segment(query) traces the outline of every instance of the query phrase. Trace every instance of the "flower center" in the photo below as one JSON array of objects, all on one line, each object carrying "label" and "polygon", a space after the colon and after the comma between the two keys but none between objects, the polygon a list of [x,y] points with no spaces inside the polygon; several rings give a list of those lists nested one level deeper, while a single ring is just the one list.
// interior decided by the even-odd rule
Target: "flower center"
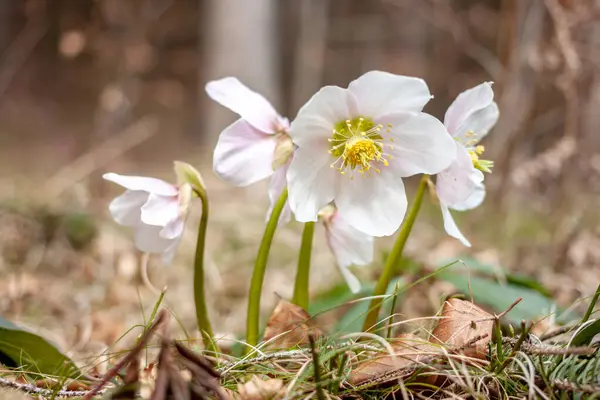
[{"label": "flower center", "polygon": [[483,172],[491,173],[491,169],[495,163],[493,161],[480,159],[480,157],[485,151],[485,147],[481,145],[476,145],[479,141],[476,134],[472,131],[468,131],[465,136],[468,138],[472,138],[465,143],[465,146],[468,151],[472,161],[474,167],[479,170]]},{"label": "flower center", "polygon": [[[376,125],[374,121],[369,118],[358,117],[353,119],[340,122],[335,125],[333,131],[333,137],[327,140],[332,144],[329,153],[333,156],[335,160],[330,166],[339,170],[343,176],[349,169],[353,180],[352,172],[356,170],[363,176],[373,170],[377,173],[381,172],[379,165],[388,166],[392,156],[383,152],[385,148],[383,133],[382,135],[383,124]],[[388,145],[389,150],[393,149],[393,145]],[[390,132],[391,124],[385,132]],[[393,142],[393,137],[388,139]]]}]

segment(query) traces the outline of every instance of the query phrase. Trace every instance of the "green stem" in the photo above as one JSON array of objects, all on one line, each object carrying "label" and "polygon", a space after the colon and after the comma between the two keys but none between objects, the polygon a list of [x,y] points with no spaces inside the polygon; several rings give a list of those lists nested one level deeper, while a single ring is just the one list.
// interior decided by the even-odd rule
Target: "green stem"
[{"label": "green stem", "polygon": [[258,344],[260,308],[260,300],[266,267],[273,238],[278,224],[279,219],[287,200],[288,194],[287,187],[282,193],[272,211],[263,236],[258,253],[255,264],[250,288],[247,315],[247,333],[246,342],[249,346],[246,349],[246,353],[252,352],[252,348]]},{"label": "green stem", "polygon": [[218,350],[213,338],[213,331],[209,319],[206,305],[204,285],[204,257],[206,233],[207,229],[209,213],[209,205],[207,196],[204,191],[196,191],[202,202],[202,213],[198,231],[196,250],[194,262],[194,295],[197,321],[198,327],[200,331],[206,348],[211,351],[217,352]]},{"label": "green stem", "polygon": [[402,226],[393,248],[387,259],[382,273],[373,292],[373,296],[378,296],[371,300],[368,313],[363,326],[363,331],[373,331],[376,327],[379,313],[382,306],[383,300],[382,296],[385,294],[393,276],[395,268],[401,260],[404,248],[420,209],[425,191],[428,184],[429,175],[424,175],[421,180],[415,198]]},{"label": "green stem", "polygon": [[312,246],[315,226],[315,222],[306,222],[304,226],[298,262],[297,271],[292,302],[306,310],[308,310],[309,296],[309,281]]}]

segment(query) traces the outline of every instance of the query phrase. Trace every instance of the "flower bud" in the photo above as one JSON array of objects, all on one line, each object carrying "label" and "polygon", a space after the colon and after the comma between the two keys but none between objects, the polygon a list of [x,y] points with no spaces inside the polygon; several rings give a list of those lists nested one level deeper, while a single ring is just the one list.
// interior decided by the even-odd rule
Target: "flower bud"
[{"label": "flower bud", "polygon": [[274,157],[272,165],[273,170],[275,170],[287,163],[292,155],[294,150],[294,146],[292,140],[287,134],[281,133],[277,139],[274,153]]},{"label": "flower bud", "polygon": [[175,161],[174,166],[175,172],[177,176],[178,184],[182,187],[187,183],[193,191],[205,193],[206,191],[206,187],[202,178],[201,174],[193,167],[189,164],[184,162],[179,161]]}]

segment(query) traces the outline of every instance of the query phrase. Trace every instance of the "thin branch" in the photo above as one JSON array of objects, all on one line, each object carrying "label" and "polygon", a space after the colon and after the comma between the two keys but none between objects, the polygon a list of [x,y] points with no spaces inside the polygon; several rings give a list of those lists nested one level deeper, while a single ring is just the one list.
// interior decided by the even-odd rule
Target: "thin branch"
[{"label": "thin branch", "polygon": [[[81,397],[86,395],[89,391],[82,391],[60,390],[56,391],[51,389],[41,388],[29,383],[21,383],[9,380],[0,376],[0,387],[11,388],[23,392],[34,395],[41,396],[48,398],[57,397],[63,397],[67,398],[76,397]],[[102,394],[104,390],[101,390],[96,393],[98,394]]]}]

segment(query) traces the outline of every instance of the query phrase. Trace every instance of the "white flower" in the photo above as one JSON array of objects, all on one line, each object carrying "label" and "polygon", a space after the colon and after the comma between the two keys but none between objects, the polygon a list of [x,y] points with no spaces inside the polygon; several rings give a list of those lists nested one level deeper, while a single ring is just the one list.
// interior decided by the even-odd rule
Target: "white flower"
[{"label": "white flower", "polygon": [[445,115],[444,124],[455,141],[456,145],[456,158],[449,168],[437,175],[436,190],[439,199],[443,217],[445,230],[449,235],[458,239],[466,246],[470,247],[470,243],[461,233],[451,215],[450,209],[461,211],[472,209],[480,205],[485,197],[484,177],[482,171],[489,172],[492,163],[478,158],[484,151],[483,146],[477,145],[495,124],[499,116],[498,106],[493,100],[494,94],[489,81],[461,93],[450,106]]},{"label": "white flower", "polygon": [[185,222],[191,199],[192,191],[190,184],[184,184],[179,188],[162,180],[148,177],[128,176],[119,175],[114,173],[106,173],[103,178],[125,187],[127,191],[122,195],[116,198],[110,203],[109,210],[117,223],[134,228],[134,243],[140,251],[162,254],[162,259],[165,264],[171,263],[184,230]]},{"label": "white flower", "polygon": [[369,264],[373,261],[374,245],[374,238],[356,229],[346,222],[335,208],[331,206],[328,206],[318,214],[322,217],[326,232],[327,242],[335,258],[341,273],[353,293],[359,293],[361,285],[359,281],[354,274],[350,271],[349,267],[353,265],[365,265]]},{"label": "white flower", "polygon": [[[287,164],[293,151],[293,145],[288,135],[289,121],[279,115],[267,99],[243,85],[239,80],[233,77],[228,77],[207,83],[205,88],[209,97],[238,114],[240,118],[224,130],[220,136],[214,152],[213,169],[220,178],[236,186],[246,186],[266,178],[272,176],[269,191],[269,196],[271,203],[267,218],[285,186],[285,171],[283,167]],[[287,222],[290,218],[289,206],[287,204],[280,218],[280,222]]]},{"label": "white flower", "polygon": [[290,136],[297,147],[287,175],[291,208],[299,222],[316,221],[318,211],[333,200],[346,221],[356,229],[372,236],[384,236],[393,234],[401,224],[406,211],[407,201],[402,178],[421,173],[436,174],[448,167],[455,156],[455,145],[441,122],[429,115],[420,112],[431,97],[426,83],[421,79],[402,76],[372,70],[351,83],[347,89],[334,86],[325,86],[304,105],[291,125]]}]

